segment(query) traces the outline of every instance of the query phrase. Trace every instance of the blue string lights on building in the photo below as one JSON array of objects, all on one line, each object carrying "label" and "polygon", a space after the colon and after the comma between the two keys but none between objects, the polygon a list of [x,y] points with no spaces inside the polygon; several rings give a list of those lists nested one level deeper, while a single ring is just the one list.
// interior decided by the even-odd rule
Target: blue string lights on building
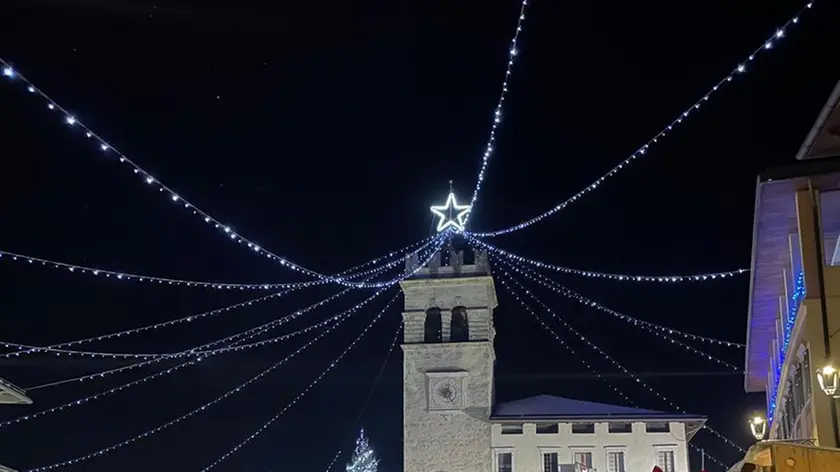
[{"label": "blue string lights on building", "polygon": [[775,376],[769,398],[768,411],[768,421],[772,423],[776,406],[776,400],[781,377],[782,371],[793,328],[796,322],[799,307],[806,294],[804,279],[804,274],[801,270],[797,275],[794,284],[794,289],[789,302],[788,313],[783,326],[783,341],[779,349],[776,366]]}]

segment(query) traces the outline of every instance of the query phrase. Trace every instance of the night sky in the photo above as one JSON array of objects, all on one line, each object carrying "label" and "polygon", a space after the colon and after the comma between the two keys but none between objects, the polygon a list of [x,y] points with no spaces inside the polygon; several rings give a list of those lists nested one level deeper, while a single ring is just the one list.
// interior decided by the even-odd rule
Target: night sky
[{"label": "night sky", "polygon": [[[260,245],[311,269],[333,274],[430,236],[429,205],[443,201],[451,178],[462,201],[472,193],[520,4],[516,1],[236,2],[152,2],[148,0],[6,0],[0,3],[0,56],[78,118],[166,185]],[[511,225],[547,210],[608,171],[694,103],[804,5],[799,1],[565,2],[532,0],[492,162],[469,229],[483,232]],[[840,74],[831,32],[839,26],[837,2],[819,1],[795,28],[644,158],[571,207],[521,232],[487,240],[511,252],[564,266],[630,274],[687,274],[749,267],[756,173],[791,161]],[[67,124],[19,82],[0,80],[0,136],[4,178],[0,193],[0,249],[71,263],[183,279],[264,283],[295,282],[307,278],[253,254],[176,205]],[[338,449],[349,450],[360,426],[366,428],[387,472],[401,471],[401,352],[394,349],[360,421],[356,421],[399,324],[399,301],[324,379],[260,436],[213,470],[223,471],[324,471]],[[80,406],[0,429],[0,462],[23,470],[62,461],[123,441],[182,415],[259,373],[314,337],[314,332],[256,349],[219,356]],[[266,294],[134,283],[3,260],[0,264],[1,341],[47,345],[179,318]],[[66,471],[202,470],[287,405],[356,337],[393,294],[394,288],[295,359],[211,409],[152,436]],[[543,290],[539,297],[599,346],[689,412],[709,415],[709,424],[746,448],[750,443],[745,419],[765,404],[763,395],[745,395],[742,376],[637,328]],[[749,278],[691,284],[637,284],[548,275],[622,313],[693,333],[744,343]],[[505,401],[542,393],[621,404],[622,400],[581,365],[499,286],[500,305],[496,312],[497,400]],[[78,348],[102,351],[173,352],[266,323],[342,290],[333,284],[201,320]],[[137,361],[59,357],[43,354],[0,360],[0,376],[24,388],[118,367]],[[0,421],[49,408],[164,370],[175,360],[102,378],[31,391],[35,405],[0,407]],[[275,336],[333,316],[371,295],[368,289],[354,291],[274,332]],[[621,375],[610,378],[642,407],[669,410],[668,406]],[[554,329],[602,373],[617,373],[615,368],[554,322]],[[703,431],[694,442],[728,465],[739,452]],[[744,350],[695,345],[741,367]],[[346,453],[332,470],[343,470]]]}]

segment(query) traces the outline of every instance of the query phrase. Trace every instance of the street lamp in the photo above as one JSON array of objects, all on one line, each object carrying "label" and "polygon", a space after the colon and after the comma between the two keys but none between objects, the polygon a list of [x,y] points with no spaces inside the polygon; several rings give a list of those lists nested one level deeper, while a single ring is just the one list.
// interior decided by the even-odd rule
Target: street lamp
[{"label": "street lamp", "polygon": [[834,397],[840,383],[840,371],[831,364],[828,364],[817,370],[817,379],[820,387],[827,396]]},{"label": "street lamp", "polygon": [[760,416],[754,416],[749,422],[751,432],[757,441],[761,441],[765,438],[767,422],[766,419]]}]

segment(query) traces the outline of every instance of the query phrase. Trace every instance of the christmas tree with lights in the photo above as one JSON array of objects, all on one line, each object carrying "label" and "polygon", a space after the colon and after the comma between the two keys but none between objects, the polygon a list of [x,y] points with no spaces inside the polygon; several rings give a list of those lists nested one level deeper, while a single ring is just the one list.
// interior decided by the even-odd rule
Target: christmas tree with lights
[{"label": "christmas tree with lights", "polygon": [[377,472],[379,462],[362,429],[356,442],[354,452],[346,467],[346,472]]}]

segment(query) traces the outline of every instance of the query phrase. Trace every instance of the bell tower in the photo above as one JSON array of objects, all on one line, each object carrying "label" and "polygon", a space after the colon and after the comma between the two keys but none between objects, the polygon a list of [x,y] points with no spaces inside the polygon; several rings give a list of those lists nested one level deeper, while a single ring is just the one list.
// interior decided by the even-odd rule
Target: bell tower
[{"label": "bell tower", "polygon": [[[447,264],[441,264],[442,251],[435,255],[427,266],[421,268],[411,277],[401,282],[405,303],[403,315],[404,325],[404,342],[402,346],[404,356],[404,472],[491,472],[492,468],[490,415],[493,403],[495,353],[493,345],[494,334],[493,311],[498,304],[486,252],[475,251],[474,264],[464,264],[464,253],[449,248]],[[407,270],[412,271],[418,267],[417,259],[414,255],[406,261]]]}]

